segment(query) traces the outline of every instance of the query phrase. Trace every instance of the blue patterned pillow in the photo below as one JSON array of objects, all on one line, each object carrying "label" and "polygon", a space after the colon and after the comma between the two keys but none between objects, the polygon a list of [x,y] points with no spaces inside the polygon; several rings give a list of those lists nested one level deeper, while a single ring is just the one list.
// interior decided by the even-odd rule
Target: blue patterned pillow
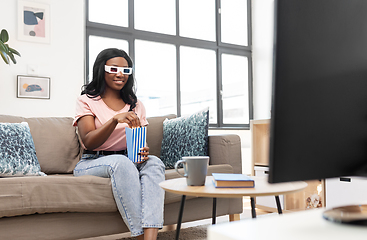
[{"label": "blue patterned pillow", "polygon": [[209,115],[209,111],[207,108],[206,110],[192,115],[187,117],[181,117],[169,120],[170,119],[166,119],[163,123],[163,137],[161,151],[161,159],[167,168],[174,168],[175,163],[179,160],[184,156],[208,156],[208,135]]},{"label": "blue patterned pillow", "polygon": [[39,175],[44,175],[41,170],[36,154],[33,139],[31,135],[28,123],[24,122],[22,123],[0,123],[0,177],[9,176]]}]

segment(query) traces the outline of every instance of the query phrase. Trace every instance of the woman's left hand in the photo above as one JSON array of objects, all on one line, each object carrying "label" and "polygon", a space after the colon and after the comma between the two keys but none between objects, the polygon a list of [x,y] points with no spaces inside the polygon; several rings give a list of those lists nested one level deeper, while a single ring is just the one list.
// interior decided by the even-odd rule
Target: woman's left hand
[{"label": "woman's left hand", "polygon": [[140,153],[139,153],[141,156],[142,161],[138,163],[141,163],[148,160],[149,159],[148,154],[149,156],[149,147],[145,146],[147,147],[144,147],[140,149]]}]

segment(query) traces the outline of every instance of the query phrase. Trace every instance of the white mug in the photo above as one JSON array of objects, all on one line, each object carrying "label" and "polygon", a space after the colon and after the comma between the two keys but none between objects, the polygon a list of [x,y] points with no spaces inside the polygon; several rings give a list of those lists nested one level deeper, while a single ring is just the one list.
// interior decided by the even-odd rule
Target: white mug
[{"label": "white mug", "polygon": [[[188,187],[189,186],[201,186],[205,185],[205,181],[207,173],[209,162],[209,156],[184,156],[181,160],[177,161],[175,165],[175,169],[181,176],[186,177]],[[185,174],[183,176],[178,170],[178,165],[179,163],[183,163],[184,171]]]}]

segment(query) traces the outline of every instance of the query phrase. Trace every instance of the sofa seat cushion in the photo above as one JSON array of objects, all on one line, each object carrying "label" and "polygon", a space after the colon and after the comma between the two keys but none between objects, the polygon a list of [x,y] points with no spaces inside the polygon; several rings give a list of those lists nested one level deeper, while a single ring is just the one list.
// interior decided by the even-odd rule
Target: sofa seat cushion
[{"label": "sofa seat cushion", "polygon": [[[70,212],[114,212],[118,210],[113,196],[110,179],[93,176],[87,176],[75,177],[71,174],[61,174],[63,175],[34,176],[0,178],[0,217],[6,217],[39,213]],[[213,172],[222,173],[233,173],[232,165],[224,164],[222,165],[215,165],[209,166],[208,171],[209,177]],[[165,204],[181,201],[181,195],[166,192],[165,197]],[[166,180],[181,177],[174,169],[165,171]],[[188,195],[187,199],[195,198]]]},{"label": "sofa seat cushion", "polygon": [[63,175],[34,176],[3,178],[0,179],[0,217],[23,215],[38,213],[65,212],[116,212],[117,208],[113,197],[110,179],[92,176],[75,177],[71,174]]}]

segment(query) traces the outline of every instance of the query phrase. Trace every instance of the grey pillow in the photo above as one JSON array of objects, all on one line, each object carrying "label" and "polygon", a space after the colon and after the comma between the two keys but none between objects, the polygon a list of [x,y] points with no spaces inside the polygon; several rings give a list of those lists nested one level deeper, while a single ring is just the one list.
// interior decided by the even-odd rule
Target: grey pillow
[{"label": "grey pillow", "polygon": [[167,168],[174,168],[175,163],[184,156],[208,156],[208,135],[209,115],[209,111],[207,108],[206,110],[199,112],[187,117],[181,117],[169,120],[167,118],[163,123],[163,137],[160,157]]},{"label": "grey pillow", "polygon": [[41,171],[41,169],[37,158],[33,140],[29,128],[28,123],[24,122],[20,123],[0,123],[0,176],[14,176],[37,175],[44,175]]}]

